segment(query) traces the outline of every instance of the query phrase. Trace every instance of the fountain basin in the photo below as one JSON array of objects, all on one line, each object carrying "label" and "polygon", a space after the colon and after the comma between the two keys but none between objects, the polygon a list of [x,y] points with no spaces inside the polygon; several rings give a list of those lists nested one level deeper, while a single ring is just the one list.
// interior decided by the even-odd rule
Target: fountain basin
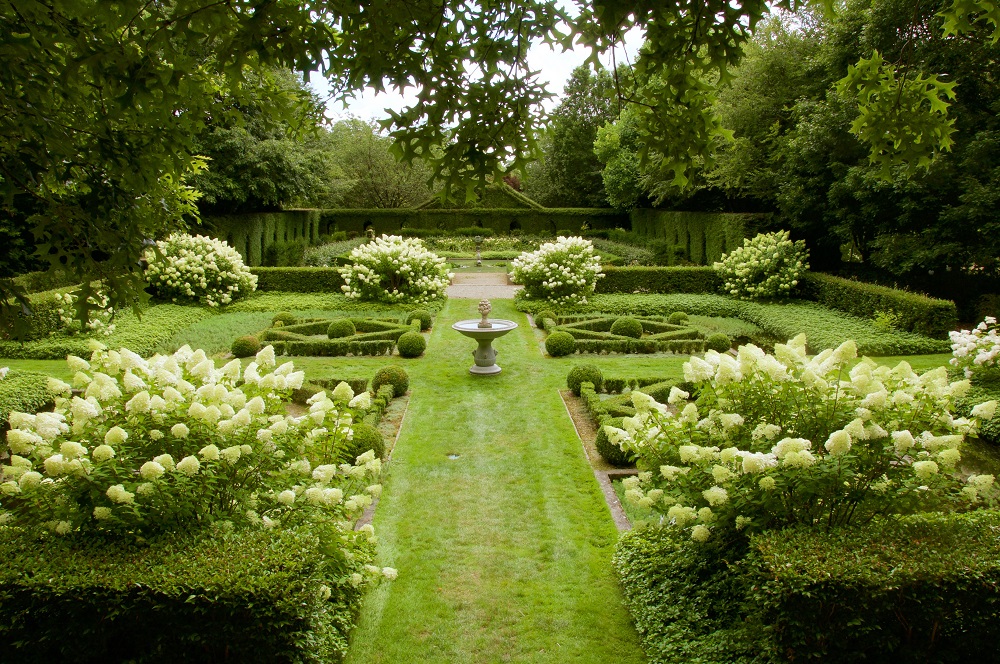
[{"label": "fountain basin", "polygon": [[475,339],[478,343],[478,347],[473,351],[474,363],[469,372],[476,375],[490,375],[499,374],[502,369],[495,363],[497,352],[492,346],[492,341],[518,327],[517,323],[509,320],[497,319],[490,319],[491,328],[479,327],[481,319],[469,319],[460,321],[452,325],[452,328],[465,336]]}]

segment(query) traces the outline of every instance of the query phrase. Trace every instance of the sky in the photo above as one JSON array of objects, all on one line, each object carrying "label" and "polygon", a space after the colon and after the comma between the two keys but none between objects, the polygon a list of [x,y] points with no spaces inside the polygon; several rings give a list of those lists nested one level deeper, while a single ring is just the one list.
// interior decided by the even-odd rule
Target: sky
[{"label": "sky", "polygon": [[[589,49],[577,45],[574,50],[563,52],[541,43],[537,43],[528,51],[528,62],[531,69],[540,71],[539,79],[548,82],[548,89],[556,95],[542,104],[550,112],[560,102],[560,97],[573,69],[582,64],[589,54]],[[416,97],[412,92],[401,94],[393,92],[376,93],[369,88],[347,101],[346,108],[343,102],[327,101],[327,116],[333,120],[338,120],[356,117],[366,120],[377,120],[386,118],[385,108],[389,108],[398,111],[415,101]],[[616,50],[617,63],[634,62],[638,49],[642,42],[642,30],[633,30],[625,35],[624,46]],[[329,88],[321,75],[315,75],[309,85],[324,99],[329,93]],[[612,54],[608,52],[601,57],[602,64],[610,70],[612,63]],[[571,6],[570,2],[565,2],[565,6]]]}]

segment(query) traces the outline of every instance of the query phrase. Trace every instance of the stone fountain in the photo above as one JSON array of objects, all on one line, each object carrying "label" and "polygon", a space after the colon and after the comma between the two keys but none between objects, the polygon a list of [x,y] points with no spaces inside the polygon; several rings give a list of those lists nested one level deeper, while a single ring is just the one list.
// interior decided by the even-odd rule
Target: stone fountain
[{"label": "stone fountain", "polygon": [[481,320],[471,319],[459,321],[451,327],[465,336],[475,339],[478,343],[478,347],[473,351],[474,365],[469,369],[470,373],[477,375],[492,375],[501,373],[501,367],[495,363],[497,352],[491,345],[493,340],[518,327],[517,323],[509,320],[496,319],[491,321],[488,316],[492,309],[489,299],[482,299],[479,304],[478,309],[481,315]]}]

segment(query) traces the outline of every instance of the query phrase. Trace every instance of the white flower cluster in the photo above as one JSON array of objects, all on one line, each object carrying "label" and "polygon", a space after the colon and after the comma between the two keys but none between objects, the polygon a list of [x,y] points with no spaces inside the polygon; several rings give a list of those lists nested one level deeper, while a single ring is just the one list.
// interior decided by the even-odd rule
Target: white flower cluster
[{"label": "white flower cluster", "polygon": [[54,412],[12,413],[6,438],[11,460],[0,468],[0,499],[5,523],[62,534],[78,531],[139,533],[196,528],[211,523],[270,528],[326,520],[350,532],[349,522],[379,495],[381,462],[371,451],[358,458],[356,464],[334,465],[332,452],[352,434],[352,422],[365,400],[353,396],[350,404],[333,402],[324,391],[311,398],[309,413],[297,418],[285,414],[283,397],[303,384],[303,373],[290,362],[277,366],[272,346],[265,347],[245,369],[237,359],[219,367],[202,351],[185,346],[172,355],[144,359],[129,350],[110,351],[98,345],[89,360],[70,355],[67,362],[75,374],[72,385],[50,378],[50,390],[57,395]]},{"label": "white flower cluster", "polygon": [[603,277],[600,261],[590,241],[580,237],[559,237],[555,242],[545,243],[536,251],[523,253],[511,263],[511,278],[514,283],[524,285],[526,295],[531,298],[546,299],[557,305],[568,305],[586,303],[588,295],[593,294],[598,279]]},{"label": "white flower cluster", "polygon": [[743,299],[770,298],[787,295],[808,268],[806,247],[803,241],[791,242],[787,230],[773,233],[761,233],[751,239],[745,239],[742,246],[723,256],[721,261],[713,265],[724,282],[724,292]]},{"label": "white flower cluster", "polygon": [[427,249],[420,239],[383,235],[354,249],[350,255],[352,265],[339,269],[346,284],[341,288],[348,297],[364,300],[394,303],[408,303],[423,304],[445,297],[447,287],[454,274],[448,272],[445,260]]},{"label": "white flower cluster", "polygon": [[71,293],[65,293],[54,296],[60,305],[57,309],[57,313],[60,319],[62,333],[73,335],[85,331],[89,333],[100,334],[107,336],[113,333],[116,326],[111,321],[115,312],[109,308],[109,299],[106,294],[98,293],[88,296],[88,302],[95,308],[90,311],[90,320],[83,326],[76,316],[76,304],[78,297]]},{"label": "white flower cluster", "polygon": [[176,233],[164,241],[157,242],[159,254],[151,249],[146,252],[145,257],[147,262],[146,279],[161,297],[174,301],[195,300],[212,307],[225,305],[256,290],[257,278],[245,265],[239,253],[223,241],[204,236]]},{"label": "white flower cluster", "polygon": [[690,537],[703,542],[716,531],[748,531],[802,524],[827,528],[870,519],[877,515],[957,500],[959,507],[975,503],[991,504],[996,498],[991,475],[977,475],[962,483],[956,470],[964,435],[975,432],[980,420],[993,419],[998,404],[994,400],[974,407],[972,419],[952,417],[952,403],[970,389],[968,380],[949,382],[944,367],[918,375],[905,361],[890,369],[865,358],[847,371],[857,354],[853,341],[809,359],[803,334],[767,353],[752,345],[742,346],[737,357],[712,351],[683,365],[685,380],[700,384],[699,403],[686,403],[687,393],[674,389],[666,406],[637,391],[631,395],[637,414],[624,420],[623,428],[605,427],[610,440],[638,454],[640,466],[651,469],[629,483],[627,498],[662,513],[665,521],[682,528],[695,524]]},{"label": "white flower cluster", "polygon": [[963,370],[965,376],[970,379],[977,374],[984,374],[993,372],[1000,369],[1000,330],[998,330],[996,318],[987,316],[977,327],[972,330],[953,331],[949,333],[952,344],[953,355],[950,364]]}]

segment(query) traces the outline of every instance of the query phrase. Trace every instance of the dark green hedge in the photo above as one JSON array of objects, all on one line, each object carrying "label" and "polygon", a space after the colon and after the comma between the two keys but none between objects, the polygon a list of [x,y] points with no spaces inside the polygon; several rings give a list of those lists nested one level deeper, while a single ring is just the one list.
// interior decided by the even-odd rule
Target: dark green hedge
[{"label": "dark green hedge", "polygon": [[249,266],[260,266],[269,247],[273,245],[298,241],[314,244],[319,241],[321,216],[319,210],[288,210],[280,212],[254,213],[209,217],[203,217],[204,228],[193,230],[224,240],[241,254],[245,263]]},{"label": "dark green hedge", "polygon": [[322,232],[327,234],[339,231],[363,233],[369,226],[378,234],[398,234],[402,228],[455,230],[461,228],[478,227],[498,233],[508,233],[515,229],[528,234],[549,233],[566,230],[579,232],[585,223],[592,228],[605,228],[628,227],[629,215],[610,209],[568,208],[539,209],[521,208],[474,208],[470,209],[341,209],[320,211]]},{"label": "dark green hedge", "polygon": [[[71,538],[25,539],[6,531],[0,539],[0,659],[25,664],[120,662],[239,662],[244,663],[339,662],[343,658],[360,599],[360,591],[343,580],[357,564],[326,557],[316,533],[260,530],[231,534],[212,533],[197,537],[167,537],[143,544],[86,542]],[[323,584],[332,590],[331,598],[324,601],[319,593]]]},{"label": "dark green hedge", "polygon": [[596,281],[596,293],[717,293],[721,289],[722,281],[712,267],[687,267],[603,267],[605,277]]},{"label": "dark green hedge", "polygon": [[303,341],[276,341],[272,342],[275,352],[280,355],[299,356],[311,356],[334,357],[350,355],[359,356],[372,356],[391,355],[396,343],[391,340],[361,341],[348,341],[337,339],[329,339],[327,340]]},{"label": "dark green hedge", "polygon": [[665,242],[687,261],[700,265],[709,265],[721,259],[722,255],[742,245],[744,239],[749,238],[766,229],[771,219],[770,215],[692,212],[683,212],[643,209],[635,209],[630,215],[632,231],[648,238]]},{"label": "dark green hedge", "polygon": [[258,277],[257,291],[264,291],[307,292],[342,293],[342,287],[345,283],[342,276],[335,268],[317,267],[253,267],[250,271]]},{"label": "dark green hedge", "polygon": [[809,272],[805,275],[800,284],[800,292],[802,296],[831,308],[850,313],[861,318],[872,318],[877,311],[892,312],[899,316],[899,327],[904,330],[936,338],[946,337],[949,331],[956,329],[957,321],[957,310],[954,302],[900,290],[820,273]]},{"label": "dark green hedge", "polygon": [[746,572],[752,589],[747,600],[758,610],[775,659],[851,664],[861,661],[888,662],[955,662],[996,661],[1000,622],[1000,514],[991,510],[958,515],[923,515],[863,528],[825,534],[811,531],[780,532],[755,539]]},{"label": "dark green hedge", "polygon": [[14,278],[13,282],[24,289],[28,293],[35,293],[74,286],[80,283],[73,274],[66,270],[58,269],[50,269],[43,271],[39,271],[22,274]]},{"label": "dark green hedge", "polygon": [[[47,389],[48,375],[36,372],[11,369],[5,378],[0,381],[0,440],[8,427],[8,420],[11,412],[36,413],[52,402],[53,398]],[[0,359],[0,367],[4,364]]]}]

